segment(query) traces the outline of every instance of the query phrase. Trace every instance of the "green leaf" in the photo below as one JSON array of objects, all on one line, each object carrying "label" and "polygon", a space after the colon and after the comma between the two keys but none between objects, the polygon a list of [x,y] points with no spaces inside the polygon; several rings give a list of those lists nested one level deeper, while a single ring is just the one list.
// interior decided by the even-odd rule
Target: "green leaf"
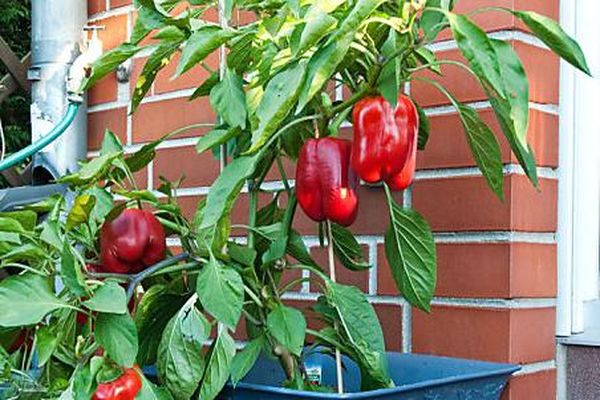
[{"label": "green leaf", "polygon": [[185,45],[182,51],[181,58],[174,77],[179,76],[201,62],[210,54],[217,49],[231,38],[235,36],[235,32],[223,29],[215,25],[208,25],[202,27],[190,36]]},{"label": "green leaf", "polygon": [[[504,197],[503,188],[503,171],[501,150],[494,134],[491,130],[480,118],[476,110],[469,106],[460,103],[444,88],[438,82],[429,81],[447,96],[459,114],[472,154],[487,183],[502,201]],[[495,97],[490,97],[491,101],[494,102]],[[509,127],[514,125],[508,124]]]},{"label": "green leaf", "polygon": [[241,76],[253,66],[253,58],[255,49],[254,42],[257,38],[256,32],[250,31],[245,33],[243,33],[231,41],[230,46],[230,50],[227,56],[227,66],[235,70],[237,74]]},{"label": "green leaf", "polygon": [[506,98],[506,92],[505,83],[502,77],[500,69],[500,63],[493,46],[485,31],[471,21],[468,17],[449,12],[446,14],[450,23],[454,37],[457,42],[459,48],[474,72],[479,78],[490,85],[499,97]]},{"label": "green leaf", "polygon": [[241,132],[239,128],[231,128],[229,129],[216,129],[212,130],[204,135],[198,139],[196,146],[196,150],[199,154],[216,146],[223,144],[227,142],[231,139],[239,135]]},{"label": "green leaf", "polygon": [[94,186],[84,192],[96,198],[96,203],[92,211],[91,216],[92,219],[100,223],[102,223],[113,208],[114,206],[114,202],[113,195],[103,188],[98,186]]},{"label": "green leaf", "polygon": [[192,100],[209,95],[213,87],[219,83],[219,76],[217,73],[213,72],[194,92],[190,97],[190,100]]},{"label": "green leaf", "polygon": [[186,39],[186,35],[182,30],[175,26],[169,25],[159,30],[153,37],[153,39],[158,40],[172,42],[177,42],[181,43],[182,41]]},{"label": "green leaf", "polygon": [[503,188],[503,172],[501,151],[496,138],[493,132],[480,118],[476,110],[469,106],[463,105],[459,105],[459,114],[467,136],[467,140],[474,158],[479,168],[482,172],[488,184],[491,188],[502,201],[504,197]]},{"label": "green leaf", "polygon": [[223,216],[228,215],[238,195],[244,184],[245,179],[253,173],[259,159],[260,153],[256,153],[255,155],[251,156],[240,157],[232,161],[222,172],[213,184],[207,198],[202,220],[199,229],[205,229],[215,227],[219,222]]},{"label": "green leaf", "polygon": [[196,291],[199,297],[201,303],[205,310],[213,316],[219,321],[234,329],[238,323],[242,311],[244,296],[243,284],[242,279],[238,272],[230,266],[225,266],[218,261],[211,252],[209,262],[206,263],[198,275],[196,285]]},{"label": "green leaf", "polygon": [[87,308],[94,311],[106,313],[123,314],[127,312],[127,300],[125,291],[116,281],[106,281],[103,285],[99,287],[91,298],[83,303]]},{"label": "green leaf", "polygon": [[233,261],[237,262],[244,266],[253,267],[257,256],[257,251],[254,249],[247,246],[243,246],[237,243],[231,241],[227,243],[228,249],[228,253]]},{"label": "green leaf", "polygon": [[171,319],[180,309],[185,304],[186,298],[176,294],[170,293],[164,285],[155,284],[147,290],[137,307],[135,315],[135,320],[139,336],[139,350],[137,359],[138,365],[148,365],[156,363],[156,353],[162,338],[162,334],[166,326]]},{"label": "green leaf", "polygon": [[135,400],[173,400],[173,397],[170,393],[166,388],[157,386],[148,380],[143,374],[139,374],[142,381],[142,387],[140,391],[136,396]]},{"label": "green leaf", "polygon": [[183,40],[183,37],[177,41],[166,41],[157,46],[150,56],[148,58],[140,74],[137,79],[133,93],[131,103],[131,113],[135,112],[141,102],[152,86],[159,72],[169,64],[173,56],[178,49],[180,44]]},{"label": "green leaf", "polygon": [[15,247],[10,245],[10,251],[6,253],[2,254],[2,261],[6,262],[17,261],[28,261],[32,263],[38,262],[48,256],[47,252],[41,247],[36,244],[27,243],[23,245]]},{"label": "green leaf", "polygon": [[204,342],[210,335],[210,325],[204,316],[196,309],[195,304],[197,299],[194,295],[170,321],[164,331],[157,353],[157,368],[161,380],[177,400],[189,399],[196,389],[203,375],[205,367],[205,362],[202,352]]},{"label": "green leaf", "polygon": [[301,35],[300,40],[296,54],[302,54],[318,43],[325,36],[334,29],[337,24],[338,20],[328,14],[319,3],[316,3],[310,7],[304,18],[306,23]]},{"label": "green leaf", "polygon": [[304,316],[299,310],[278,304],[267,316],[267,327],[271,335],[282,345],[295,355],[300,356],[303,349],[307,325]]},{"label": "green leaf", "polygon": [[59,338],[55,328],[51,326],[46,325],[39,328],[36,332],[36,349],[38,353],[38,365],[43,366],[50,358],[58,346]]},{"label": "green leaf", "polygon": [[243,80],[233,70],[228,68],[222,80],[216,85],[212,89],[210,93],[210,104],[220,117],[232,128],[239,127],[245,130],[247,117],[246,104],[246,99],[243,87]]},{"label": "green leaf", "polygon": [[368,301],[365,295],[357,287],[338,284],[330,281],[327,284],[327,298],[336,311],[342,330],[347,337],[347,343],[354,351],[356,360],[361,368],[361,391],[383,388],[392,387],[393,383],[388,375],[383,332],[373,306]]},{"label": "green leaf", "polygon": [[85,91],[92,87],[95,83],[111,72],[117,69],[117,67],[140,51],[146,47],[138,47],[129,43],[125,43],[120,46],[105,53],[92,65],[92,72],[89,78],[85,81],[84,81],[82,89]]},{"label": "green leaf", "polygon": [[19,234],[10,232],[1,232],[0,230],[0,242],[21,245],[22,243],[21,239]]},{"label": "green leaf", "polygon": [[64,242],[61,254],[61,266],[60,275],[65,286],[74,294],[79,297],[83,297],[87,294],[89,289],[85,281],[81,266],[73,253],[74,250],[68,241],[64,241]]},{"label": "green leaf", "polygon": [[360,26],[370,15],[374,11],[375,11],[384,0],[357,0],[349,13],[340,25],[333,35],[331,35],[325,46],[316,51],[309,61],[303,87],[300,93],[296,113],[300,113],[304,108],[321,89],[333,74],[346,55],[357,31]]},{"label": "green leaf", "polygon": [[97,343],[103,347],[107,355],[118,364],[125,367],[132,367],[136,359],[138,351],[138,337],[134,321],[128,313],[122,314],[100,313],[97,318],[96,322],[95,335]]},{"label": "green leaf", "polygon": [[100,151],[100,155],[106,155],[111,154],[118,153],[123,151],[123,147],[118,137],[110,130],[106,128],[103,138]]},{"label": "green leaf", "polygon": [[90,195],[84,194],[78,196],[75,201],[67,217],[66,226],[67,230],[71,230],[76,227],[88,221],[91,213],[95,205],[96,199]]},{"label": "green leaf", "polygon": [[11,217],[4,216],[0,216],[0,231],[20,233],[25,233],[26,231],[19,221]]},{"label": "green leaf", "polygon": [[591,73],[587,64],[585,56],[578,43],[565,32],[555,20],[531,11],[514,11],[506,9],[506,11],[511,12],[525,23],[533,33],[549,47],[553,51],[572,65],[587,74],[591,76]]},{"label": "green leaf", "polygon": [[354,235],[347,229],[337,224],[333,223],[331,225],[332,231],[334,251],[341,263],[347,268],[353,271],[362,271],[370,268],[371,266],[364,258],[362,250]]},{"label": "green leaf", "polygon": [[523,147],[527,146],[527,135],[529,112],[529,83],[522,63],[512,46],[504,41],[495,39],[490,40],[499,60],[502,60],[500,67],[501,74],[506,86],[507,100],[511,110],[510,117],[514,125],[514,131],[517,136],[516,138]]},{"label": "green leaf", "polygon": [[221,329],[212,346],[205,373],[199,392],[198,399],[203,400],[213,400],[221,391],[225,385],[230,375],[232,363],[236,353],[235,343],[229,334],[226,329]]},{"label": "green leaf", "polygon": [[301,263],[305,265],[311,266],[318,267],[318,265],[311,256],[300,234],[294,230],[292,228],[289,233],[288,242],[287,253]]},{"label": "green leaf", "polygon": [[0,314],[0,326],[7,327],[16,327],[36,324],[42,321],[45,316],[53,311],[68,306],[65,302],[54,295],[53,287],[51,285],[51,278],[44,277],[34,274],[26,274],[22,275],[9,277],[0,282],[0,308],[2,311]]},{"label": "green leaf", "polygon": [[454,0],[427,0],[426,5],[421,18],[420,25],[424,32],[426,37],[429,41],[433,41],[445,26],[445,15],[438,11],[431,9],[436,8],[451,11],[453,6]]},{"label": "green leaf", "polygon": [[401,67],[402,61],[397,55],[397,53],[404,44],[402,42],[398,33],[394,30],[390,30],[388,37],[384,44],[383,44],[381,52],[384,57],[396,57],[384,66],[379,77],[377,88],[384,98],[394,107],[396,106],[398,100],[398,96],[401,91],[402,78],[401,73]]},{"label": "green leaf", "polygon": [[[20,211],[2,212],[0,214],[0,219],[5,219],[3,218],[11,219],[19,223],[19,232],[29,232],[33,231],[37,223],[37,215],[34,211],[26,210],[18,210]],[[3,225],[0,221],[0,230],[6,230],[1,226]],[[12,229],[7,229],[10,231]]]},{"label": "green leaf", "polygon": [[55,249],[60,250],[63,245],[63,240],[62,240],[59,232],[58,223],[50,221],[45,221],[42,226],[42,231],[40,235],[40,239],[46,243],[54,247]]},{"label": "green leaf", "polygon": [[234,387],[245,377],[255,364],[261,353],[262,349],[265,344],[265,337],[261,335],[247,344],[241,352],[237,353],[232,363],[231,374],[231,382]]},{"label": "green leaf", "polygon": [[529,112],[529,85],[524,68],[518,56],[511,45],[499,40],[491,39],[499,59],[504,60],[501,64],[501,72],[507,88],[508,94],[507,100],[495,97],[489,93],[490,100],[495,113],[504,134],[518,160],[529,178],[537,188],[538,184],[537,167],[533,151],[527,142],[527,136]]},{"label": "green leaf", "polygon": [[412,305],[428,312],[430,311],[430,303],[434,293],[436,282],[436,250],[433,235],[427,223],[416,211],[409,209],[403,209],[396,204],[387,190],[388,203],[390,210],[390,226],[385,235],[385,251],[390,268],[397,287],[405,299]]},{"label": "green leaf", "polygon": [[441,67],[438,63],[435,53],[427,47],[420,47],[414,50],[414,54],[418,61],[423,65],[430,65],[429,69],[438,74],[442,75]]},{"label": "green leaf", "polygon": [[110,154],[102,155],[84,164],[78,172],[64,176],[56,181],[59,183],[63,183],[79,185],[88,183],[92,181],[100,179],[110,168],[114,160],[119,157],[122,153],[114,153]]},{"label": "green leaf", "polygon": [[[79,364],[76,368],[71,379],[71,387],[61,395],[60,400],[87,399],[93,395],[95,388],[95,378],[104,362],[104,358],[93,356],[89,363],[83,365]],[[69,389],[71,392],[69,395]]]},{"label": "green leaf", "polygon": [[418,145],[418,150],[425,150],[430,134],[430,127],[429,118],[421,107],[416,103],[414,103],[417,109],[419,120]]},{"label": "green leaf", "polygon": [[490,96],[490,101],[503,133],[507,140],[512,150],[520,164],[523,168],[526,174],[536,188],[539,186],[537,171],[537,166],[533,150],[529,144],[522,145],[520,141],[518,140],[516,131],[514,129],[514,122],[510,116],[511,111],[510,106],[506,101]]},{"label": "green leaf", "polygon": [[253,152],[262,147],[277,130],[281,124],[290,112],[298,97],[299,91],[304,80],[305,66],[303,63],[297,63],[280,72],[272,78],[266,87],[264,94],[256,111],[256,116],[259,122],[257,129],[252,133],[252,146],[248,152]]}]

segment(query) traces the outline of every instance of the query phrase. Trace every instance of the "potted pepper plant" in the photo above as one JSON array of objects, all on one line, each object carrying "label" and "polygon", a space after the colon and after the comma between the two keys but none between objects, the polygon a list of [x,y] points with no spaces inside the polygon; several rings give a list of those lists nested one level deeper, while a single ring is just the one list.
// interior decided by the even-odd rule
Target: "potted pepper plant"
[{"label": "potted pepper plant", "polygon": [[[137,188],[133,175],[151,161],[162,141],[199,125],[184,127],[128,155],[115,135],[107,131],[98,157],[83,163],[79,171],[60,179],[71,188],[69,197],[58,196],[0,216],[0,264],[15,274],[0,283],[0,322],[6,342],[0,358],[16,391],[34,389],[51,399],[168,399],[395,398],[460,398],[465,392],[483,398],[498,399],[508,375],[516,369],[511,366],[437,359],[386,354],[381,327],[367,297],[357,288],[336,282],[335,259],[353,272],[370,268],[350,228],[361,204],[357,188],[361,181],[383,187],[389,210],[389,227],[385,233],[385,251],[394,281],[408,303],[428,312],[436,283],[435,241],[427,223],[415,210],[402,207],[397,198],[414,180],[417,150],[425,148],[429,134],[427,116],[405,89],[416,79],[438,88],[458,111],[472,155],[492,191],[502,200],[502,160],[497,138],[472,107],[461,103],[425,70],[441,76],[441,66],[452,64],[471,73],[486,92],[505,138],[532,184],[538,186],[535,159],[527,139],[529,93],[523,65],[510,44],[490,37],[467,15],[456,14],[451,0],[238,0],[221,2],[222,23],[204,20],[202,16],[218,5],[213,1],[135,0],[138,16],[130,40],[105,54],[93,67],[84,90],[137,54],[148,56],[133,90],[131,108],[134,113],[158,74],[179,54],[175,77],[199,65],[210,73],[190,98],[208,97],[219,119],[198,141],[197,152],[215,152],[224,166],[192,218],[186,218],[176,199],[177,184],[165,181],[156,192]],[[533,12],[488,7],[477,11],[511,13],[554,52],[584,72],[589,73],[581,48],[552,20]],[[328,250],[328,269],[314,261],[293,222],[300,211],[314,221],[314,233]],[[311,311],[320,320],[320,328],[310,328],[304,313],[286,303],[286,293],[307,282],[320,294]],[[439,59],[430,46],[443,31],[451,33],[466,62]],[[249,202],[247,222],[232,221],[232,210],[243,192]],[[282,187],[270,188],[262,184],[271,170],[280,172]],[[212,70],[205,62],[210,54],[220,51],[223,56],[221,70]],[[244,329],[246,345],[239,349],[232,337]],[[340,127],[352,125],[353,139],[339,137]],[[166,245],[168,236],[182,249],[175,254]],[[285,164],[296,163],[295,179],[287,175]],[[471,378],[473,387],[465,389],[459,371]],[[259,207],[260,194],[269,196],[269,203]],[[241,24],[227,23],[235,13]],[[429,373],[430,383],[415,380]],[[27,385],[13,377],[27,375]]]}]

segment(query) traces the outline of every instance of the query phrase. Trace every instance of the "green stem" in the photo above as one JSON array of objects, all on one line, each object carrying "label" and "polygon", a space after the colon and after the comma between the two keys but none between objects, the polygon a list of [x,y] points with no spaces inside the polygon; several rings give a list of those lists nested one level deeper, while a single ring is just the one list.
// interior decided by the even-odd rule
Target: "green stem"
[{"label": "green stem", "polygon": [[247,319],[255,325],[259,326],[263,325],[263,323],[253,316],[246,310],[243,308],[242,307],[242,312],[244,315],[246,319]]},{"label": "green stem", "polygon": [[255,302],[258,307],[262,309],[264,306],[262,302],[256,294],[245,284],[244,285],[244,290],[249,297]]},{"label": "green stem", "polygon": [[255,240],[254,227],[256,226],[257,214],[258,195],[258,191],[255,186],[255,182],[253,180],[250,186],[249,205],[249,227],[252,228],[248,230],[248,247],[253,248],[255,247]]},{"label": "green stem", "polygon": [[298,278],[288,283],[280,289],[279,290],[280,293],[285,293],[292,288],[297,285],[300,285],[305,282],[310,282],[312,278],[308,277],[304,277],[306,278]]},{"label": "green stem", "polygon": [[480,82],[479,77],[466,65],[460,62],[451,60],[440,60],[435,62],[427,64],[422,65],[408,70],[409,72],[414,73],[431,68],[431,67],[439,65],[451,65],[456,66],[463,69],[468,72],[472,75]]},{"label": "green stem", "polygon": [[281,176],[284,187],[287,193],[290,194],[291,190],[288,180],[281,158],[279,154],[277,154],[276,158],[276,162]]},{"label": "green stem", "polygon": [[333,107],[331,111],[331,115],[335,115],[354,105],[365,97],[372,92],[372,88],[368,86],[364,86],[356,92],[351,96],[344,102]]}]

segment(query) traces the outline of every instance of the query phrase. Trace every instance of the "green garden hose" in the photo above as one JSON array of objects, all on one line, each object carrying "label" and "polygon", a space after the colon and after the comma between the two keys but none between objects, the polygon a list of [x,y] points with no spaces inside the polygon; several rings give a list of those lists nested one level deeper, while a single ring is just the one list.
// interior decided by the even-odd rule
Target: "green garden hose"
[{"label": "green garden hose", "polygon": [[7,169],[21,162],[39,151],[60,137],[72,123],[78,111],[81,104],[77,102],[70,102],[67,111],[62,119],[52,130],[37,141],[13,154],[1,161],[0,162],[0,171]]}]

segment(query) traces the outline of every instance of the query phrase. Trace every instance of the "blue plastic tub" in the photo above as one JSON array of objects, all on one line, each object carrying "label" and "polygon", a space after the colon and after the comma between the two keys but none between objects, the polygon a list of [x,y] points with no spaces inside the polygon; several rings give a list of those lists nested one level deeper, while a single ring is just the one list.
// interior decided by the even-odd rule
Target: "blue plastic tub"
[{"label": "blue plastic tub", "polygon": [[[388,357],[391,376],[396,384],[395,388],[363,392],[359,392],[360,384],[360,373],[353,361],[344,358],[345,369],[344,374],[345,394],[341,395],[329,393],[303,392],[281,388],[285,376],[278,362],[267,358],[261,358],[243,381],[234,388],[230,386],[226,387],[220,398],[224,400],[274,400],[297,399],[366,399],[395,400],[498,400],[510,376],[521,368],[511,364],[502,364],[434,356],[394,353],[389,352]],[[306,358],[306,364],[321,371],[322,384],[336,388],[335,363],[331,357],[316,352]]]}]

